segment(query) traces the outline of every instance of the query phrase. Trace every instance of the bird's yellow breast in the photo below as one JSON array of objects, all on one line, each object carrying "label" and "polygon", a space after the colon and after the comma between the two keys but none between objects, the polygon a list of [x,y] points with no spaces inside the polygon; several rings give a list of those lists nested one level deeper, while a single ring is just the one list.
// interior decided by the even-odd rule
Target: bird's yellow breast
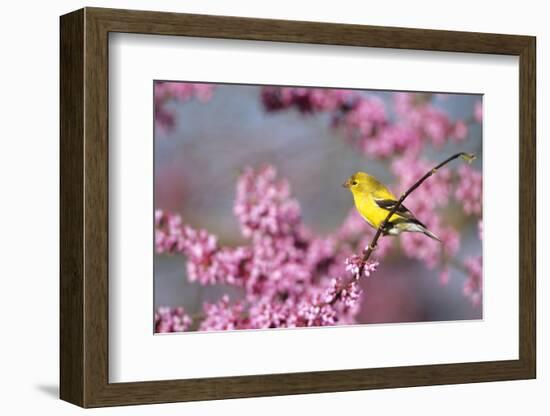
[{"label": "bird's yellow breast", "polygon": [[[360,214],[369,224],[375,228],[378,228],[385,219],[388,213],[388,211],[379,207],[376,203],[372,195],[367,193],[359,192],[353,192],[354,201],[356,208]],[[395,219],[400,217],[394,214],[390,219],[390,222]]]}]

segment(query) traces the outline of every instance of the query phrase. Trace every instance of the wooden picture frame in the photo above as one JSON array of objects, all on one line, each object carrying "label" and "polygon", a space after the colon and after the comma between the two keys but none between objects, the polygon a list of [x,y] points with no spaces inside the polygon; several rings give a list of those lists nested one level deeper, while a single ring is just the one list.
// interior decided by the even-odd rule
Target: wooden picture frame
[{"label": "wooden picture frame", "polygon": [[[341,391],[536,378],[535,276],[536,248],[535,51],[535,37],[524,36],[413,29],[215,16],[91,8],[86,8],[62,16],[60,21],[61,37],[60,61],[61,67],[61,129],[60,300],[60,398],[83,407],[92,407]],[[520,180],[519,326],[519,360],[514,360],[297,373],[122,383],[109,383],[108,374],[108,171],[108,36],[110,32],[286,42],[509,55],[519,56]]]}]

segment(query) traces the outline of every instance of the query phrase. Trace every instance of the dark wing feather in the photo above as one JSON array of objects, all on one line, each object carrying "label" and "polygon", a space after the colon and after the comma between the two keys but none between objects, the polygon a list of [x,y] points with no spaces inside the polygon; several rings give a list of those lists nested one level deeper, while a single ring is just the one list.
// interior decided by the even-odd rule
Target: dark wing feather
[{"label": "dark wing feather", "polygon": [[[426,226],[418,220],[402,203],[397,209],[396,213],[407,221],[416,223],[424,227]],[[381,208],[391,211],[394,208],[398,201],[390,199],[375,199],[376,204]],[[395,223],[395,220],[391,221]]]}]

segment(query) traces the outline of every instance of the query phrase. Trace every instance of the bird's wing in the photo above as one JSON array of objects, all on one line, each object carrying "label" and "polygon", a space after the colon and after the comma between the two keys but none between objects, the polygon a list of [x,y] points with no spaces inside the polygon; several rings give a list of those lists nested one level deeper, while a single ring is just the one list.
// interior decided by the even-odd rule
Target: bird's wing
[{"label": "bird's wing", "polygon": [[[401,203],[395,212],[395,214],[411,222],[413,222],[425,227],[420,221]],[[374,201],[379,207],[384,209],[390,211],[394,208],[398,201],[391,199],[376,199],[375,197]]]}]

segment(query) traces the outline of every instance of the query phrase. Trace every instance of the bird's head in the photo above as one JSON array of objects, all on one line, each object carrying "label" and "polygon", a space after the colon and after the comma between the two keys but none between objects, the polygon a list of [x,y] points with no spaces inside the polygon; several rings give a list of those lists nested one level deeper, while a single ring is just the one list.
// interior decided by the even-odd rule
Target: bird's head
[{"label": "bird's head", "polygon": [[364,192],[371,188],[373,183],[377,180],[369,174],[362,172],[357,172],[348,178],[342,186],[349,189],[353,193]]}]

